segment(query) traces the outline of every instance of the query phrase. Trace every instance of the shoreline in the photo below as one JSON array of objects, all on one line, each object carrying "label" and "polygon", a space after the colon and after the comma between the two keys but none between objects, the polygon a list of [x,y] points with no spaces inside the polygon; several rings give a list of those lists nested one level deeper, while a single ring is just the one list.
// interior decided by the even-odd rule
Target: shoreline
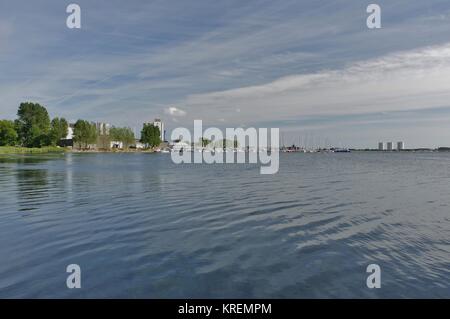
[{"label": "shoreline", "polygon": [[0,155],[20,155],[43,154],[52,154],[75,153],[81,153],[79,154],[86,153],[157,153],[156,151],[151,149],[149,150],[93,150],[95,149],[87,150],[82,150],[66,148],[53,146],[38,148],[31,148],[16,146],[0,146]]},{"label": "shoreline", "polygon": [[[114,154],[133,153],[141,154],[160,153],[152,149],[143,150],[141,149],[137,150],[133,149],[123,150],[118,149],[110,150],[95,150],[97,149],[84,150],[65,148],[53,146],[38,148],[30,148],[14,146],[0,146],[0,155],[22,155],[45,154],[61,154],[66,153],[85,154],[108,153]],[[357,153],[361,152],[374,153],[401,153],[436,152],[449,152],[450,150],[444,148],[439,149],[410,149],[399,151],[385,151],[366,149],[358,150],[360,149],[349,149],[353,152]],[[280,153],[328,153],[325,151],[303,152],[292,151],[294,152],[284,152],[280,151]]]},{"label": "shoreline", "polygon": [[157,153],[156,151],[152,150],[77,150],[69,149],[65,151],[68,153],[119,153],[117,154],[124,153]]},{"label": "shoreline", "polygon": [[0,146],[0,155],[16,155],[37,154],[58,154],[65,153],[67,149],[63,148],[50,146],[49,147],[35,148],[31,148],[12,146]]}]

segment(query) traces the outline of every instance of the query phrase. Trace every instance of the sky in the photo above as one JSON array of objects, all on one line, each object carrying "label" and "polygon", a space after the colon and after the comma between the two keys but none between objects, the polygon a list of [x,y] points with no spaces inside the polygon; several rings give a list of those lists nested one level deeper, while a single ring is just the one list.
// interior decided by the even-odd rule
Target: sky
[{"label": "sky", "polygon": [[[14,119],[19,104],[24,101],[33,101],[46,106],[52,117],[64,117],[72,122],[78,119],[107,122],[117,126],[128,126],[139,132],[143,123],[162,117],[169,134],[176,127],[192,127],[193,119],[202,119],[204,127],[279,127],[284,144],[294,143],[309,146],[367,147],[376,148],[379,141],[404,141],[407,147],[427,147],[450,146],[450,2],[446,0],[373,0],[369,1],[355,0],[245,0],[165,0],[157,1],[77,0],[73,1],[49,0],[0,0],[0,118]],[[81,29],[68,29],[66,8],[69,3],[77,3],[81,8]],[[381,29],[367,29],[367,7],[371,2],[381,6]]]}]

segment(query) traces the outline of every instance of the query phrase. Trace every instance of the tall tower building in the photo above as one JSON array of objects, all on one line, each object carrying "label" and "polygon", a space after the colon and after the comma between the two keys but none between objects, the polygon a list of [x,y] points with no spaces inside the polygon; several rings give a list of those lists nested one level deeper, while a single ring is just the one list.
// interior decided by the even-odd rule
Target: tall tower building
[{"label": "tall tower building", "polygon": [[404,150],[404,142],[400,141],[397,143],[397,150],[400,151]]},{"label": "tall tower building", "polygon": [[165,140],[165,136],[164,123],[160,120],[162,119],[155,119],[153,123],[153,125],[159,128],[160,132],[160,138],[163,143]]},{"label": "tall tower building", "polygon": [[99,122],[95,123],[97,129],[97,133],[101,135],[108,135],[110,134],[110,130],[111,126],[109,123],[108,123]]},{"label": "tall tower building", "polygon": [[385,150],[384,147],[384,143],[383,142],[379,142],[378,145],[378,150],[380,151],[384,151]]},{"label": "tall tower building", "polygon": [[388,142],[387,145],[387,150],[389,151],[393,151],[393,143],[392,142]]}]

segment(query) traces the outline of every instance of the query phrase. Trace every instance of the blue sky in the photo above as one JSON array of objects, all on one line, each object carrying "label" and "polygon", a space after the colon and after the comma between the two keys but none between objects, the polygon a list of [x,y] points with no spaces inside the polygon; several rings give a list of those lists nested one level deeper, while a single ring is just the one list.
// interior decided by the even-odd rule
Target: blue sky
[{"label": "blue sky", "polygon": [[[63,116],[70,120],[81,118],[140,129],[142,122],[161,116],[169,130],[179,126],[191,127],[194,119],[204,119],[204,126],[235,127],[239,126],[280,127],[285,143],[305,141],[311,144],[330,144],[353,147],[376,147],[378,141],[403,140],[411,147],[450,145],[450,1],[391,0],[387,1],[331,0],[212,1],[208,0],[176,1],[72,1],[80,5],[82,12],[82,28],[78,30],[66,28],[66,6],[71,2],[51,0],[21,1],[3,0],[0,4],[0,118],[13,118],[21,101],[31,100],[45,105],[52,116]],[[374,2],[382,7],[382,29],[370,30],[366,27],[366,6]]]}]

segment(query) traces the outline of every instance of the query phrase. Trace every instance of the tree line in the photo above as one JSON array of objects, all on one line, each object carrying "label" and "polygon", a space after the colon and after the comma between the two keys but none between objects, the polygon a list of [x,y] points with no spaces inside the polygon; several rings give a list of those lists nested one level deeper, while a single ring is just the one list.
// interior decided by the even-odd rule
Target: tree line
[{"label": "tree line", "polygon": [[51,121],[46,108],[36,103],[25,102],[20,104],[17,114],[17,118],[15,121],[5,120],[0,120],[0,146],[14,146],[33,147],[54,146],[58,145],[59,141],[67,135],[68,125],[67,121],[63,118],[54,117]]},{"label": "tree line", "polygon": [[[62,118],[56,117],[51,120],[46,108],[38,103],[25,102],[20,104],[17,113],[17,119],[13,121],[9,120],[0,120],[0,146],[17,146],[28,147],[63,146],[62,141],[67,137],[69,129],[69,124],[66,119]],[[95,123],[80,119],[74,124],[73,131],[73,142],[81,149],[86,149],[95,144],[97,148],[106,149],[110,149],[111,141],[123,143],[123,148],[127,149],[134,144],[136,140],[133,131],[127,127],[112,127],[108,129],[99,129]],[[159,127],[149,124],[144,124],[141,134],[141,142],[147,147],[156,147],[161,143]]]}]

